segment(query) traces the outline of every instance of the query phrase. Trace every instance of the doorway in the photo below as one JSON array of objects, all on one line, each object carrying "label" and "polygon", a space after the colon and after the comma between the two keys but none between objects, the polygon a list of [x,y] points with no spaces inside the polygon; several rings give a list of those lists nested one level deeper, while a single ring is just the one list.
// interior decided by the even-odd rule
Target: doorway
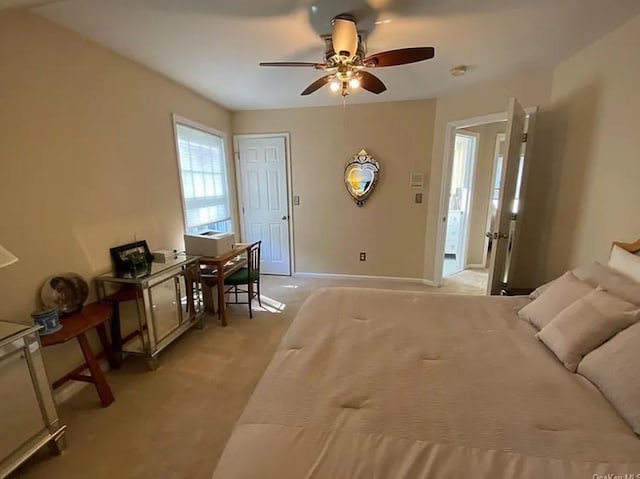
[{"label": "doorway", "polygon": [[[509,282],[517,265],[513,258],[521,233],[521,228],[517,228],[524,202],[528,165],[531,152],[537,107],[524,109],[515,98],[510,98],[506,112],[449,122],[446,127],[441,189],[435,253],[434,286],[452,282],[461,283],[470,294],[499,294],[509,287]],[[455,211],[450,204],[455,192],[450,188],[456,186],[454,178],[457,174],[454,166],[459,133],[480,132],[477,162],[471,188],[467,225],[467,241],[463,249],[463,270],[457,262],[445,268],[448,259],[453,259],[450,254],[452,243],[447,245],[450,218],[455,227],[456,221]]]},{"label": "doorway", "polygon": [[471,126],[458,127],[454,129],[453,153],[451,158],[450,191],[447,211],[442,272],[442,283],[459,286],[461,290],[482,294],[486,293],[493,241],[486,235],[496,217],[496,203],[500,192],[507,121],[489,118]]},{"label": "doorway", "polygon": [[469,223],[472,204],[472,193],[480,134],[475,132],[460,130],[456,131],[448,208],[448,217],[446,233],[443,269],[443,276],[448,277],[461,272],[465,269],[467,257],[467,241],[469,230]]},{"label": "doorway", "polygon": [[274,134],[272,135],[238,135],[234,137],[236,156],[236,167],[242,241],[251,243],[262,240],[260,268],[262,274],[291,275],[293,267],[292,223],[290,197],[290,168],[289,139],[287,134]]}]

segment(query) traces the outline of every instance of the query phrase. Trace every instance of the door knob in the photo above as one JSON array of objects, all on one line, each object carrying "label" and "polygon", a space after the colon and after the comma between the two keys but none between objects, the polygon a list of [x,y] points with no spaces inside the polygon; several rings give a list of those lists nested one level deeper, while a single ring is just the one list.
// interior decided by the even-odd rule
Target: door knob
[{"label": "door knob", "polygon": [[287,215],[283,215],[281,219],[284,220],[286,220],[290,217]]},{"label": "door knob", "polygon": [[490,239],[496,240],[501,239],[506,239],[510,236],[506,233],[494,232],[488,232],[484,235]]}]

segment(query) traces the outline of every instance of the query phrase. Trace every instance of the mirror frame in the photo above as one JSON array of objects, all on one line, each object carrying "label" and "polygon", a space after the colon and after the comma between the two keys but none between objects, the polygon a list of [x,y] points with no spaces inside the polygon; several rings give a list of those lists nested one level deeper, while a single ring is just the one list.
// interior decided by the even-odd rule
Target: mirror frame
[{"label": "mirror frame", "polygon": [[[362,207],[371,195],[375,189],[379,179],[380,165],[372,156],[368,154],[366,150],[362,149],[358,154],[351,158],[351,160],[346,164],[344,172],[344,181],[347,191],[358,207]],[[354,193],[350,187],[348,179],[349,173],[354,166],[371,170],[373,173],[373,180],[368,190],[360,195]]]}]

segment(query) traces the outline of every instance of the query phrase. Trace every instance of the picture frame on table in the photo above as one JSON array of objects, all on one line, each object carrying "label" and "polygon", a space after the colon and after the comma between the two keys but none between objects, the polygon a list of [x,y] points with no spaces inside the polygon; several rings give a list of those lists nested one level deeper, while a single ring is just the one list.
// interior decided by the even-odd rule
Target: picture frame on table
[{"label": "picture frame on table", "polygon": [[132,278],[144,276],[150,274],[153,257],[146,241],[142,240],[110,248],[111,259],[113,263],[114,271],[119,277],[132,277]]}]

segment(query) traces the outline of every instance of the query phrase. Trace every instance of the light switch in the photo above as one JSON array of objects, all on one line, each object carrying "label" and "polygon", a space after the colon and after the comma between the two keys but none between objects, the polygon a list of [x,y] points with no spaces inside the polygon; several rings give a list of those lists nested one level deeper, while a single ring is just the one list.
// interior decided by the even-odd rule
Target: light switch
[{"label": "light switch", "polygon": [[293,197],[293,203],[295,206],[299,206],[300,204],[300,196],[296,195],[294,196]]},{"label": "light switch", "polygon": [[415,196],[415,203],[417,204],[421,204],[423,201],[423,194],[421,193],[416,193]]}]

